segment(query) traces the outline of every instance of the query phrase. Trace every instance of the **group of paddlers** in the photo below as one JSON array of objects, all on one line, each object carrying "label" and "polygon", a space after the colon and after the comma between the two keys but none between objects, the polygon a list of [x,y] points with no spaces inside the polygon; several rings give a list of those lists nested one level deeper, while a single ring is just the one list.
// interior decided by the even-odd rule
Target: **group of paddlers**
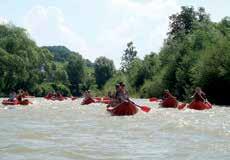
[{"label": "group of paddlers", "polygon": [[[129,99],[129,95],[125,85],[123,82],[120,82],[115,85],[115,89],[114,93],[110,92],[108,92],[108,97],[110,100],[110,102],[108,106],[106,107],[114,107],[123,102],[129,102],[134,103]],[[23,98],[27,98],[29,95],[29,93],[21,89],[18,91],[18,95],[16,92],[12,92],[10,93],[8,101],[14,101],[16,100],[20,102],[23,101]],[[200,87],[197,87],[192,97],[191,95],[191,98],[193,98],[195,102],[199,102],[206,103],[207,101],[206,95],[205,94],[201,89]],[[49,92],[45,98],[50,99],[64,99],[65,97],[59,92]],[[164,92],[162,100],[163,102],[168,100],[169,99],[173,100],[172,99],[176,100],[176,97],[175,97],[166,89]],[[90,92],[90,90],[86,90],[84,94],[84,100],[89,101],[87,102],[92,102],[94,101]],[[176,108],[177,105],[177,101],[174,103]],[[169,106],[173,103],[171,100]]]},{"label": "group of paddlers", "polygon": [[28,92],[21,89],[17,91],[19,92],[17,93],[14,91],[10,93],[8,101],[12,101],[10,102],[16,101],[16,100],[20,102],[24,100],[22,99],[25,98],[30,95],[29,94]]},{"label": "group of paddlers", "polygon": [[53,91],[55,92],[50,92],[44,97],[47,99],[64,99],[64,96],[59,92],[57,92]]},{"label": "group of paddlers", "polygon": [[186,108],[199,110],[210,109],[212,108],[212,104],[208,102],[207,98],[205,94],[201,89],[200,87],[197,87],[194,93],[190,98],[194,99],[193,100],[190,104],[187,105],[186,103],[178,102],[178,100],[168,91],[170,90],[165,90],[164,93],[162,101],[160,104],[162,107],[169,108],[178,108],[180,110]]},{"label": "group of paddlers", "polygon": [[[192,98],[196,101],[205,102],[207,102],[207,98],[205,93],[202,91],[200,87],[196,87],[195,91],[193,95],[190,97]],[[166,99],[171,98],[175,98],[173,99],[177,98],[175,97],[170,93],[168,89],[167,88],[164,92],[163,96],[163,100]]]},{"label": "group of paddlers", "polygon": [[[18,94],[14,91],[9,94],[8,102],[18,101],[19,102],[23,102],[21,101],[25,100],[25,98],[31,98],[35,96],[30,96],[28,92],[21,89],[19,91],[18,89]],[[44,97],[47,99],[64,99],[65,97],[59,92],[50,92]]]},{"label": "group of paddlers", "polygon": [[[115,84],[115,91],[114,93],[110,92],[112,91],[108,92],[108,96],[111,101],[108,105],[107,107],[114,107],[123,102],[130,102],[134,103],[129,99],[129,95],[125,85],[123,82],[122,82]],[[202,88],[198,87],[195,90],[194,94],[190,97],[194,99],[194,101],[205,103],[207,102],[207,99],[205,93],[200,89]],[[167,101],[167,99],[173,99],[176,101],[174,102],[176,108],[178,104],[176,98],[171,94],[169,90],[165,89],[167,90],[164,90],[162,101]],[[85,90],[84,96],[85,100],[92,99],[93,99],[91,94],[90,91],[90,90],[86,91]],[[171,100],[168,107],[174,103]],[[175,107],[174,106],[170,106],[173,107]],[[167,108],[167,105],[166,106]]]},{"label": "group of paddlers", "polygon": [[[124,83],[122,82],[121,82],[115,85],[115,91],[114,93],[110,92],[108,92],[108,97],[110,100],[110,102],[108,106],[113,107],[123,102],[131,102],[129,98],[128,92]],[[90,90],[88,90],[84,92],[84,99],[82,104],[88,104],[89,102],[93,102],[93,100],[92,96],[90,92]]]}]

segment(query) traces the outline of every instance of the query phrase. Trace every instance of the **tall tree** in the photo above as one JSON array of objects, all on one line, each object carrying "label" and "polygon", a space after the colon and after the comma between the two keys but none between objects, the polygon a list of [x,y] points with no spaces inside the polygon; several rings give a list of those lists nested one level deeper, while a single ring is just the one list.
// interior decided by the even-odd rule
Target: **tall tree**
[{"label": "tall tree", "polygon": [[66,68],[69,79],[71,85],[70,87],[72,94],[77,95],[81,94],[80,93],[80,91],[79,87],[82,82],[83,82],[85,74],[84,71],[84,62],[81,56],[77,55],[71,55],[68,60],[68,64]]},{"label": "tall tree", "polygon": [[205,8],[203,7],[199,7],[197,12],[196,13],[198,17],[198,21],[201,22],[206,22],[210,21],[210,15],[206,13]]},{"label": "tall tree", "polygon": [[99,88],[100,90],[106,82],[108,80],[113,76],[115,69],[113,61],[105,57],[100,57],[96,59],[94,63],[95,63],[95,72],[96,82]]},{"label": "tall tree", "polygon": [[182,9],[180,13],[178,13],[174,14],[169,17],[170,21],[170,30],[168,34],[174,37],[175,36],[179,33],[181,32],[185,32],[183,33],[188,34],[192,30],[194,22],[195,21],[197,20],[196,16],[196,12],[195,12],[193,7],[189,7],[183,6],[180,8]]},{"label": "tall tree", "polygon": [[0,54],[1,54],[0,58],[1,64],[1,81],[0,83],[2,87],[2,92],[7,93],[11,90],[16,90],[20,88],[29,89],[33,88],[37,82],[39,84],[40,68],[42,65],[46,66],[52,58],[51,54],[45,50],[37,46],[35,42],[30,39],[29,38],[24,28],[15,27],[17,26],[6,24],[8,25],[0,25]]},{"label": "tall tree", "polygon": [[136,57],[137,56],[137,52],[135,46],[134,47],[133,42],[129,42],[128,44],[127,42],[127,49],[124,50],[124,53],[121,59],[121,70],[124,72],[126,72],[128,69],[131,63]]},{"label": "tall tree", "polygon": [[140,86],[144,83],[145,77],[146,71],[145,73],[143,61],[138,58],[135,58],[129,65],[129,67],[126,74],[127,75],[127,79],[131,86],[135,89],[139,89]]}]

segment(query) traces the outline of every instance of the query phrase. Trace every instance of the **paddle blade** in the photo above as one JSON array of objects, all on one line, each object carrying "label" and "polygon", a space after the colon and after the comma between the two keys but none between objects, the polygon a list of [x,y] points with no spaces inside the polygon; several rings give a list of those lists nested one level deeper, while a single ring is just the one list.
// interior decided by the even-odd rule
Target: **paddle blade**
[{"label": "paddle blade", "polygon": [[152,109],[146,106],[140,106],[141,110],[145,112],[148,112]]}]

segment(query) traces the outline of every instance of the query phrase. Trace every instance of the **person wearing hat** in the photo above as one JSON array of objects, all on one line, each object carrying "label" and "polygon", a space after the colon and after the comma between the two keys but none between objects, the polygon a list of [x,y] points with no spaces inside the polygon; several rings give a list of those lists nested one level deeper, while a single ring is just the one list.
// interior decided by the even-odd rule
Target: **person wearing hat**
[{"label": "person wearing hat", "polygon": [[90,90],[86,90],[84,93],[84,98],[87,99],[92,97],[91,92]]},{"label": "person wearing hat", "polygon": [[64,98],[60,91],[57,91],[56,98]]},{"label": "person wearing hat", "polygon": [[200,87],[196,87],[195,92],[191,98],[194,98],[195,101],[207,102],[206,94],[202,91]]},{"label": "person wearing hat", "polygon": [[117,96],[120,102],[120,103],[129,101],[129,97],[128,92],[126,89],[125,84],[122,82],[120,82],[119,85],[119,89],[118,96]]},{"label": "person wearing hat", "polygon": [[23,96],[24,92],[21,88],[18,92],[18,93],[17,97],[16,97],[19,102],[21,102],[23,100]]},{"label": "person wearing hat", "polygon": [[165,99],[172,98],[176,98],[168,91],[170,90],[166,89],[165,88],[163,96],[163,100]]}]

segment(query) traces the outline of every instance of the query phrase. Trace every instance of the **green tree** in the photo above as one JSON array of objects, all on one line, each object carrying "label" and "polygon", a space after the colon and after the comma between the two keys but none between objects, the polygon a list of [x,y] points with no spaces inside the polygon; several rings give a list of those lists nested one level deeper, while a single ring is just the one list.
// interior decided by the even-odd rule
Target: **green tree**
[{"label": "green tree", "polygon": [[169,17],[170,21],[170,29],[169,34],[171,35],[175,35],[180,32],[190,33],[193,28],[194,21],[196,21],[196,12],[195,12],[193,7],[189,7],[183,6],[181,8],[181,12],[179,13],[174,14]]},{"label": "green tree", "polygon": [[143,62],[144,78],[146,79],[150,79],[159,71],[161,63],[159,58],[158,54],[157,54],[153,52],[149,53],[151,54],[145,56],[143,61],[142,64]]},{"label": "green tree", "polygon": [[38,84],[39,80],[40,69],[41,65],[47,65],[52,57],[50,53],[43,49],[36,46],[35,42],[28,38],[27,32],[23,29],[10,24],[11,25],[0,25],[0,42],[1,62],[1,66],[2,72],[1,70],[2,77],[1,79],[2,87],[1,91],[6,94],[12,90],[16,90],[20,88],[27,89],[34,87],[37,82]]},{"label": "green tree", "polygon": [[77,95],[81,94],[80,93],[79,85],[83,82],[85,74],[84,71],[84,62],[81,56],[75,55],[71,55],[68,60],[68,63],[66,69],[69,79],[70,83],[70,87],[72,94]]},{"label": "green tree", "polygon": [[108,80],[112,77],[115,71],[115,69],[114,64],[112,60],[108,59],[105,57],[100,57],[96,59],[94,63],[95,67],[95,72],[96,82],[99,88],[100,90],[106,82]]},{"label": "green tree", "polygon": [[52,53],[54,57],[54,61],[61,62],[62,62],[66,61],[71,54],[75,54],[74,53],[64,46],[44,46],[43,48],[47,49]]},{"label": "green tree", "polygon": [[[174,14],[169,17],[170,21],[170,22],[169,26],[170,30],[168,33],[170,37],[174,38],[182,35],[179,34],[188,34],[193,31],[193,29],[197,27],[198,23],[197,22],[202,23],[200,22],[204,23],[203,22],[207,24],[210,20],[210,19],[209,15],[205,12],[205,8],[202,7],[198,8],[198,11],[195,11],[193,7],[182,6],[181,8],[181,12],[179,13]],[[182,36],[183,38],[183,35]]]},{"label": "green tree", "polygon": [[141,59],[137,58],[135,58],[129,65],[129,67],[126,74],[127,74],[127,77],[128,81],[133,88],[137,90],[139,89],[141,85],[143,85],[145,78],[146,71],[145,73],[144,69],[143,62]]},{"label": "green tree", "polygon": [[93,91],[97,90],[98,87],[96,83],[95,70],[94,68],[90,66],[89,68],[86,63],[86,67],[84,67],[85,72],[85,76],[83,81],[80,86],[80,90],[83,92],[87,90],[95,90]]},{"label": "green tree", "polygon": [[225,19],[224,17],[218,25],[218,28],[223,35],[224,36],[229,40],[230,40],[230,17],[225,17]]},{"label": "green tree", "polygon": [[208,97],[210,98],[212,102],[219,104],[230,104],[228,93],[228,92],[230,88],[230,53],[230,44],[228,40],[223,38],[220,39],[220,40],[216,42],[215,46],[211,46],[205,50],[197,65],[193,67],[192,77],[193,77],[195,87],[196,86],[200,86],[208,93]]},{"label": "green tree", "polygon": [[121,59],[121,70],[124,72],[126,72],[129,67],[130,63],[136,58],[137,54],[137,52],[135,46],[134,47],[133,42],[129,42],[127,45],[127,49],[124,50],[124,53]]}]

